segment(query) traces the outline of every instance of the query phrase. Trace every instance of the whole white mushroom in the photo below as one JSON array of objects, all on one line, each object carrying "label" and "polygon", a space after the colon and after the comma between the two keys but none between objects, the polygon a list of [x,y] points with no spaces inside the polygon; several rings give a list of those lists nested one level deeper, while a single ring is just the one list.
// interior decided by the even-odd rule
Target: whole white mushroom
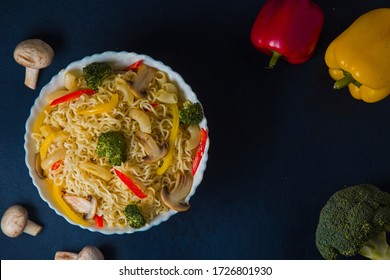
[{"label": "whole white mushroom", "polygon": [[4,234],[12,238],[17,237],[23,233],[23,232],[33,236],[35,236],[42,230],[42,226],[35,223],[28,219],[28,212],[23,206],[19,205],[13,205],[5,211],[1,220],[1,229]]},{"label": "whole white mushroom", "polygon": [[17,45],[14,51],[14,58],[17,63],[25,67],[26,67],[25,81],[25,85],[32,89],[36,89],[37,79],[38,81],[39,70],[46,67],[50,65],[54,56],[54,51],[48,44],[43,41],[39,39],[29,39],[22,42]]},{"label": "whole white mushroom", "polygon": [[104,257],[102,253],[97,247],[88,245],[89,246],[86,246],[78,253],[69,252],[65,251],[60,251],[56,252],[54,259],[57,260],[104,260]]}]

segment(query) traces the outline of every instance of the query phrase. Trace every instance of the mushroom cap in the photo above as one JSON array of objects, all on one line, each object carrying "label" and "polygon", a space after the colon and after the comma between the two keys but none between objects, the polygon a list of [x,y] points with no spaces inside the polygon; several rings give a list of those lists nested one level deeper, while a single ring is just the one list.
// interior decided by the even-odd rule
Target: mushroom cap
[{"label": "mushroom cap", "polygon": [[1,228],[4,234],[10,237],[16,237],[22,234],[27,224],[28,220],[28,213],[26,209],[22,206],[20,205],[14,205],[10,207],[5,211],[1,220]]},{"label": "mushroom cap", "polygon": [[137,74],[134,81],[132,85],[129,84],[130,91],[138,98],[145,98],[147,94],[146,94],[145,90],[149,84],[153,79],[157,71],[155,68],[147,66],[147,65],[142,63],[139,68]]},{"label": "mushroom cap", "polygon": [[14,58],[17,63],[24,66],[28,68],[37,69],[44,68],[50,65],[54,56],[54,52],[52,48],[48,44],[43,41],[39,39],[29,39],[24,41],[23,41],[17,45],[14,51]]},{"label": "mushroom cap", "polygon": [[94,246],[88,245],[83,248],[78,254],[72,252],[60,251],[56,252],[54,259],[57,260],[104,260],[104,257],[102,253],[98,248]]},{"label": "mushroom cap", "polygon": [[83,248],[78,255],[77,260],[104,260],[104,257],[102,253],[97,247],[88,245]]},{"label": "mushroom cap", "polygon": [[143,148],[148,156],[144,156],[143,159],[146,162],[150,163],[155,162],[159,160],[165,156],[168,152],[168,143],[164,142],[161,147],[158,146],[156,142],[151,135],[141,131],[137,131],[135,134],[136,139],[140,142],[139,143]]}]

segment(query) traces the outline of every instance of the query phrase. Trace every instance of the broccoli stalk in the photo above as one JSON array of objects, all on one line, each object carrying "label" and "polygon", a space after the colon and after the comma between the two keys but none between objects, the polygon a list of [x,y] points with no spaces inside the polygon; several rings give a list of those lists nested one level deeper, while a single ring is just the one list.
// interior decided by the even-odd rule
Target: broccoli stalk
[{"label": "broccoli stalk", "polygon": [[132,203],[125,207],[124,212],[126,219],[130,227],[138,229],[146,224],[146,221],[139,208],[136,204]]},{"label": "broccoli stalk", "polygon": [[373,185],[364,184],[354,186],[345,188],[332,195],[321,211],[316,232],[316,244],[319,251],[325,259],[336,259],[341,255],[348,257],[359,255],[372,259],[390,259],[390,250],[386,240],[386,233],[390,231],[390,194],[381,190]]},{"label": "broccoli stalk", "polygon": [[387,242],[386,237],[386,233],[384,232],[380,232],[379,234],[371,239],[359,250],[359,254],[367,258],[374,260],[390,260],[390,247]]},{"label": "broccoli stalk", "polygon": [[183,104],[181,109],[179,111],[179,119],[182,124],[187,125],[193,125],[198,124],[202,121],[203,117],[203,110],[201,104],[197,102],[198,103],[193,103],[189,100],[186,100]]},{"label": "broccoli stalk", "polygon": [[98,138],[97,149],[97,154],[101,157],[106,157],[113,166],[118,166],[122,164],[126,159],[126,144],[125,139],[121,132],[115,131],[110,131],[100,135]]},{"label": "broccoli stalk", "polygon": [[112,74],[112,70],[110,66],[106,63],[94,62],[84,67],[83,70],[84,78],[87,84],[87,85],[90,89],[97,90],[98,88],[102,83],[104,79]]}]

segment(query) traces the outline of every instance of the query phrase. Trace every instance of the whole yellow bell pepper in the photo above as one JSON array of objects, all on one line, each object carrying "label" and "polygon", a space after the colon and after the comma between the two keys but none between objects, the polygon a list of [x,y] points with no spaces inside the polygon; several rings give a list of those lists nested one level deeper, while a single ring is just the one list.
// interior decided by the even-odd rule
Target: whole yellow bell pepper
[{"label": "whole yellow bell pepper", "polygon": [[354,98],[370,103],[376,102],[381,100],[390,94],[390,8],[380,8],[365,13],[356,20],[330,44],[325,53],[325,61],[329,69],[329,74],[336,82],[333,88],[338,89],[348,85],[349,91]]}]

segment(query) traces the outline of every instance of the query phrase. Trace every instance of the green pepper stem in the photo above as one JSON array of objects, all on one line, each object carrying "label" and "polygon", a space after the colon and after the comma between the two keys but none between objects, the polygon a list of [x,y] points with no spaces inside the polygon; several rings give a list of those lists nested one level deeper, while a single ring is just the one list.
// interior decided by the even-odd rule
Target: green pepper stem
[{"label": "green pepper stem", "polygon": [[337,80],[334,84],[333,88],[335,89],[339,89],[343,88],[347,86],[351,83],[352,83],[358,87],[362,86],[361,85],[361,83],[360,83],[354,79],[352,75],[348,72],[347,71],[343,71],[344,75],[344,77],[339,80]]},{"label": "green pepper stem", "polygon": [[347,74],[342,78],[340,79],[335,82],[333,88],[335,89],[339,89],[343,88],[347,86],[354,80],[351,74]]},{"label": "green pepper stem", "polygon": [[281,56],[281,54],[275,51],[272,51],[272,56],[270,60],[269,64],[267,68],[271,69],[275,67],[278,61]]}]

